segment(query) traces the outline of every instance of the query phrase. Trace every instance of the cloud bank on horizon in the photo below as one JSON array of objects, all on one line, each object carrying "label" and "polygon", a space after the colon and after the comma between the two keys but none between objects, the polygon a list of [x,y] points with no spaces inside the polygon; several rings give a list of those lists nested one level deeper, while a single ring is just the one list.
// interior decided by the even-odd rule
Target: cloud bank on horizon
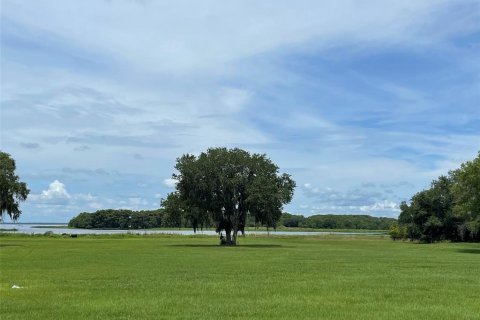
[{"label": "cloud bank on horizon", "polygon": [[292,174],[298,185],[293,201],[285,209],[290,212],[303,214],[346,213],[397,217],[399,204],[427,186],[431,180],[475,157],[480,147],[480,23],[479,1],[294,1],[77,1],[5,1],[1,1],[1,84],[0,149],[11,154],[17,162],[18,172],[33,192],[22,206],[22,221],[67,221],[80,212],[108,208],[150,209],[159,207],[159,200],[174,189],[176,183],[171,178],[176,158],[185,153],[198,153],[211,146],[238,147],[268,155],[285,172]]}]

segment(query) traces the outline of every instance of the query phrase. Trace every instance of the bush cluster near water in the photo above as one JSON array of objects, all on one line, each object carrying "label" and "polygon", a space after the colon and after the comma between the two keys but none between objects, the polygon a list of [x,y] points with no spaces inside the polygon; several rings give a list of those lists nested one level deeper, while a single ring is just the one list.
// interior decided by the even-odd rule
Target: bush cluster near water
[{"label": "bush cluster near water", "polygon": [[106,210],[99,210],[93,213],[83,212],[69,221],[69,227],[77,228],[96,229],[136,229],[157,228],[162,227],[162,209],[145,211],[135,211],[123,209],[119,210],[108,209]]}]

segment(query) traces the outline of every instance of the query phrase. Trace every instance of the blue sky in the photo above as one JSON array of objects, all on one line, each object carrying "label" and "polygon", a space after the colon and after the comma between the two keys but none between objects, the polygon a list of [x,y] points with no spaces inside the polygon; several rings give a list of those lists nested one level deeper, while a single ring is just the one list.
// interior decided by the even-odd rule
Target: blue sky
[{"label": "blue sky", "polygon": [[305,214],[345,213],[397,217],[399,204],[429,185],[432,180],[476,156],[480,147],[480,9],[478,1],[190,1],[1,1],[1,82],[0,149],[16,158],[18,173],[31,189],[31,196],[22,206],[21,222],[66,221],[80,212],[108,208],[150,209],[158,207],[160,199],[173,190],[174,184],[170,179],[176,158],[185,153],[198,153],[215,146],[238,147],[254,152],[265,153],[298,182],[294,200],[284,208],[289,212]]}]

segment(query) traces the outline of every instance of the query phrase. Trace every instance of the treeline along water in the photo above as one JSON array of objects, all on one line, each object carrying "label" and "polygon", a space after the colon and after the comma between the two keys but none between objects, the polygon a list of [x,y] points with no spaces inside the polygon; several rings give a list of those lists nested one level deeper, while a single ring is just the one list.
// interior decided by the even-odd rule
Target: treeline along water
[{"label": "treeline along water", "polygon": [[118,210],[109,209],[105,210],[99,210],[93,213],[83,212],[69,221],[68,226],[75,228],[98,229],[147,229],[165,227],[171,227],[166,225],[167,221],[164,216],[162,209],[155,210],[135,211],[123,209]]},{"label": "treeline along water", "polygon": [[[96,229],[140,229],[163,228],[181,228],[179,227],[192,228],[191,223],[186,219],[175,217],[171,217],[163,209],[139,211],[106,209],[108,210],[99,210],[92,213],[84,212],[73,218],[69,223],[69,227],[77,228]],[[392,223],[396,222],[396,219],[380,217],[381,218],[364,215],[317,215],[306,217],[302,215],[295,215],[284,213],[276,227],[299,228],[326,229],[348,229],[371,230],[387,230]],[[247,222],[247,226],[252,227],[256,226],[253,218],[248,217]],[[212,223],[206,227],[215,227]]]},{"label": "treeline along water", "polygon": [[313,215],[305,218],[303,215],[295,215],[284,213],[280,220],[280,225],[287,227],[293,227],[321,229],[356,229],[379,230],[386,230],[397,220],[393,218],[379,217],[374,217],[367,215],[334,215],[330,214],[326,215]]}]

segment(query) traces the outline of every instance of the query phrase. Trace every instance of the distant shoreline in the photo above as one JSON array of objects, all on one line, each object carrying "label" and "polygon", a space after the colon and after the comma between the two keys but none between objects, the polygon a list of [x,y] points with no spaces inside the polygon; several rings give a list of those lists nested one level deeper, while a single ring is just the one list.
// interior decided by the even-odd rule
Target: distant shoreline
[{"label": "distant shoreline", "polygon": [[[70,230],[103,230],[108,231],[112,230],[131,231],[143,231],[141,230],[149,231],[176,230],[180,231],[187,230],[194,230],[191,228],[167,228],[169,227],[161,228],[144,228],[146,229],[138,228],[72,228],[68,227],[68,223],[25,223],[1,223],[4,225],[30,225],[30,228],[41,229],[45,228],[50,229],[62,229],[67,228]],[[271,228],[267,229],[266,227],[247,227],[244,231],[265,231],[274,232],[278,231],[285,232],[336,232],[359,233],[377,233],[388,232],[388,230],[380,229],[356,229],[334,228],[318,228],[320,229],[313,228],[291,227],[280,227],[275,229]],[[205,228],[204,229],[200,229],[197,231],[215,231],[215,228]],[[0,228],[3,232],[10,229]]]},{"label": "distant shoreline", "polygon": [[[56,224],[58,225],[36,223],[30,224],[22,223],[24,224],[10,224],[5,226],[0,232],[2,234],[10,233],[41,234],[51,233],[56,234],[127,234],[131,233],[154,234],[168,234],[191,235],[204,235],[219,236],[213,227],[201,230],[199,229],[195,232],[190,228],[163,228],[141,229],[96,229],[70,228],[65,224]],[[286,235],[290,236],[301,235],[305,236],[310,235],[342,234],[347,235],[386,235],[388,231],[384,230],[348,229],[321,229],[283,228],[271,229],[250,227],[244,230],[246,234],[267,235]]]}]

